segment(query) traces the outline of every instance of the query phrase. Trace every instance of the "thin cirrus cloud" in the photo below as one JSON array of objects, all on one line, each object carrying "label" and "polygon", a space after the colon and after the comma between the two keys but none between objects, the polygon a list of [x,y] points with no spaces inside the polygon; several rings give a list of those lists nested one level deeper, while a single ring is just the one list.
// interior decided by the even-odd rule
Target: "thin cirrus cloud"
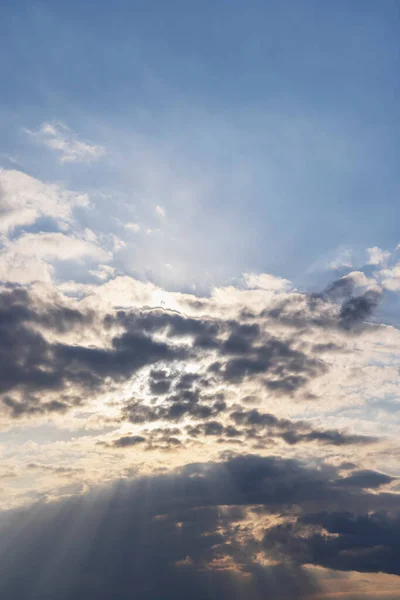
[{"label": "thin cirrus cloud", "polygon": [[60,163],[83,162],[82,163],[96,161],[105,154],[105,148],[82,140],[67,126],[63,123],[55,121],[42,124],[39,129],[35,131],[27,129],[24,131],[38,143],[43,145],[55,152]]}]

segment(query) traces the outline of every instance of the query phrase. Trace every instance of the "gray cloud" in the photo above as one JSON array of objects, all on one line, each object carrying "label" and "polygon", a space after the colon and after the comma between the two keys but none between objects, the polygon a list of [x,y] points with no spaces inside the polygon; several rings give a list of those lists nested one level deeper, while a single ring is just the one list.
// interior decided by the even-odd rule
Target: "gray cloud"
[{"label": "gray cloud", "polygon": [[356,515],[350,512],[339,512],[327,513],[322,513],[305,515],[295,523],[289,523],[272,528],[266,532],[263,543],[266,550],[293,564],[301,564],[310,563],[337,570],[367,572],[379,572],[400,575],[398,557],[400,550],[400,519],[398,515],[371,513]]},{"label": "gray cloud", "polygon": [[255,409],[246,411],[242,409],[232,412],[230,416],[236,425],[245,426],[244,434],[251,437],[254,437],[254,431],[261,432],[265,431],[267,437],[278,437],[282,439],[287,443],[291,445],[307,442],[318,442],[324,444],[337,446],[369,444],[377,440],[370,436],[364,436],[342,432],[335,430],[324,430],[316,429],[304,421],[294,421],[287,419],[281,419],[270,413],[262,413]]},{"label": "gray cloud", "polygon": [[379,304],[381,296],[380,292],[370,289],[360,293],[359,287],[356,280],[348,276],[334,281],[321,293],[293,295],[278,302],[274,307],[261,312],[260,317],[278,321],[287,326],[297,329],[305,329],[309,327],[316,327],[326,329],[338,329],[350,332],[361,332]]},{"label": "gray cloud", "polygon": [[[352,482],[347,486],[332,467],[315,470],[303,466],[296,461],[270,457],[240,456],[226,462],[188,465],[172,473],[118,482],[109,488],[55,503],[41,503],[29,509],[0,513],[0,591],[4,597],[28,600],[65,600],[72,597],[76,600],[105,600],[112,597],[128,600],[133,596],[151,600],[162,598],[185,599],[188,595],[196,600],[233,598],[238,585],[244,597],[254,600],[285,598],[289,600],[311,598],[318,590],[317,584],[300,566],[306,563],[346,570],[397,572],[400,537],[399,521],[393,512],[398,506],[396,496],[389,494],[370,494]],[[253,536],[248,522],[257,522],[262,514],[276,513],[290,519],[289,523],[268,528],[261,543]],[[255,560],[255,552],[264,552],[279,563],[272,567],[263,566]],[[323,531],[335,534],[329,537]]]},{"label": "gray cloud", "polygon": [[115,447],[120,448],[124,448],[129,446],[133,446],[145,442],[145,438],[143,436],[137,435],[129,435],[127,436],[123,436],[115,440],[112,445]]},{"label": "gray cloud", "polygon": [[[326,371],[327,365],[316,356],[296,347],[295,338],[280,339],[269,333],[262,332],[259,322],[243,323],[233,319],[193,318],[162,309],[118,310],[105,316],[53,304],[33,303],[28,292],[19,288],[11,288],[0,293],[0,389],[4,403],[14,417],[52,412],[65,412],[70,408],[84,402],[88,394],[103,387],[106,378],[116,382],[128,379],[144,366],[151,367],[148,383],[151,395],[166,397],[164,409],[154,408],[148,411],[148,419],[164,418],[174,420],[190,413],[194,417],[207,419],[218,413],[218,405],[213,408],[201,401],[200,390],[217,383],[236,383],[256,377],[273,394],[290,396]],[[105,332],[119,331],[105,347],[92,347],[82,344],[69,344],[61,341],[49,342],[44,333],[62,334],[76,328],[83,332],[92,327],[101,323]],[[367,311],[373,300],[350,298],[346,296],[348,304],[342,306],[342,321],[348,327]],[[183,360],[190,358],[212,357],[213,361],[207,374],[185,372]],[[182,363],[180,368],[167,373],[161,363]],[[307,300],[317,306],[327,303],[326,298],[311,298]],[[131,415],[128,419],[138,423],[140,417]]]},{"label": "gray cloud", "polygon": [[[90,390],[100,387],[108,376],[115,380],[127,378],[145,365],[185,358],[187,352],[184,347],[153,340],[147,333],[136,331],[126,331],[112,338],[111,347],[100,348],[48,342],[42,333],[31,326],[41,326],[60,332],[72,327],[90,323],[92,319],[92,314],[85,315],[76,310],[48,306],[39,311],[34,308],[26,291],[19,289],[14,289],[0,293],[0,393],[7,394],[2,399],[15,418],[23,414],[39,414],[45,412],[62,412],[81,400],[77,397],[70,399],[62,392],[70,383],[82,390]],[[57,392],[57,400],[41,400],[41,391]],[[10,393],[14,391],[23,392],[22,398],[16,398]]]}]

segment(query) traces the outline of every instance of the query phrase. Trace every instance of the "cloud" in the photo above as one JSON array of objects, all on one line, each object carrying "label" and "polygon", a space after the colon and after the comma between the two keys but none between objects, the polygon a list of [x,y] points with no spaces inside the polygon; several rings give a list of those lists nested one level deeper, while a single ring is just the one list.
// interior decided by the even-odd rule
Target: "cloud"
[{"label": "cloud", "polygon": [[[137,370],[147,364],[154,365],[160,360],[170,361],[176,358],[184,358],[187,353],[185,349],[154,340],[143,332],[125,332],[112,337],[110,347],[90,347],[78,344],[74,345],[58,341],[50,342],[45,336],[45,331],[40,331],[40,327],[47,327],[54,331],[61,331],[67,321],[70,327],[79,324],[89,324],[93,318],[92,314],[50,306],[40,314],[26,291],[19,289],[14,289],[0,293],[1,329],[0,354],[1,358],[0,375],[0,394],[6,394],[14,391],[22,393],[19,399],[4,395],[3,401],[15,417],[25,414],[40,414],[45,412],[64,411],[82,400],[73,395],[71,400],[67,395],[62,397],[62,392],[72,385],[79,389],[93,390],[102,386],[106,378],[119,379],[126,379]],[[46,400],[43,396],[44,391],[58,392],[58,399]]]},{"label": "cloud", "polygon": [[359,296],[351,298],[345,301],[340,308],[339,319],[340,326],[349,330],[355,326],[367,320],[367,318],[371,316],[378,305],[380,294],[374,290],[370,290]]},{"label": "cloud", "polygon": [[[50,303],[45,299],[38,303],[37,299],[16,287],[0,293],[4,317],[0,325],[3,331],[1,392],[5,395],[2,401],[14,417],[66,411],[85,403],[89,394],[100,394],[108,385],[131,381],[135,390],[118,411],[126,421],[137,424],[159,421],[176,421],[190,418],[198,422],[208,421],[225,412],[227,405],[221,392],[225,386],[257,385],[270,396],[282,397],[287,401],[307,391],[307,387],[329,372],[329,365],[314,354],[313,344],[301,343],[298,337],[270,331],[279,314],[271,310],[258,316],[244,316],[240,311],[237,319],[208,316],[195,317],[163,308],[126,310],[88,303],[84,300],[79,304],[58,299]],[[354,281],[348,277],[329,287],[323,295],[313,298],[302,295],[311,310],[324,323],[323,311],[328,309],[332,325],[344,330],[352,329],[370,315],[378,299],[373,290],[368,290],[362,295],[353,297]],[[90,241],[71,239],[61,233],[23,234],[10,244],[21,255],[28,254],[32,247],[38,257],[69,259],[91,251],[98,260],[106,258],[93,237],[89,236]],[[311,428],[299,431],[294,424],[279,434],[280,439],[292,445],[314,441],[330,445],[362,444],[362,439],[327,428],[323,431],[315,431]],[[72,333],[67,341],[60,332],[63,319],[80,324],[79,335]],[[290,323],[302,328],[308,325],[307,336],[316,321],[310,319],[298,324],[295,319]],[[330,299],[346,298],[337,310]],[[136,386],[133,376],[140,372],[141,387]],[[190,360],[197,368],[192,371],[185,365]],[[224,423],[220,434],[226,434],[229,423]],[[165,370],[166,364],[174,365],[171,371]],[[150,403],[152,395],[161,399]]]},{"label": "cloud", "polygon": [[286,279],[268,274],[263,273],[263,274],[246,273],[242,276],[246,285],[249,289],[259,289],[271,291],[275,291],[280,292],[289,290],[292,286],[291,282]]},{"label": "cloud", "polygon": [[133,436],[123,436],[117,439],[113,442],[113,446],[119,448],[123,448],[136,445],[145,442],[145,438],[143,436],[135,435]]},{"label": "cloud", "polygon": [[378,275],[381,285],[386,289],[393,292],[396,292],[400,290],[400,262],[394,265],[380,270]]},{"label": "cloud", "polygon": [[[233,598],[236,590],[251,600],[283,598],[290,600],[314,598],[322,589],[314,573],[301,565],[323,565],[344,570],[398,572],[399,519],[377,511],[380,505],[395,507],[397,499],[363,492],[356,486],[336,486],[340,478],[334,469],[307,469],[297,461],[254,456],[236,457],[222,463],[195,463],[170,473],[115,482],[112,486],[56,502],[42,502],[29,509],[0,513],[1,530],[0,549],[8,549],[0,553],[0,590],[5,597],[32,600],[38,598],[63,600],[72,596],[77,600],[105,600],[113,596],[128,600],[134,594],[146,600],[169,597],[182,600],[189,595],[196,600]],[[370,514],[350,512],[356,504],[362,510],[369,505]]]},{"label": "cloud", "polygon": [[123,225],[125,229],[131,230],[132,231],[136,233],[138,233],[140,230],[141,229],[140,224],[133,222],[128,222]]},{"label": "cloud", "polygon": [[322,362],[311,357],[300,351],[293,348],[290,342],[280,340],[271,336],[259,344],[250,344],[244,334],[240,340],[229,337],[223,348],[223,352],[229,355],[240,355],[228,359],[224,366],[218,370],[224,380],[231,381],[239,381],[257,374],[268,374],[272,379],[265,380],[265,384],[272,389],[290,392],[305,384],[308,377],[316,376],[324,370],[324,366]]},{"label": "cloud", "polygon": [[104,155],[105,151],[104,147],[92,144],[86,141],[80,140],[76,134],[64,124],[60,122],[55,121],[51,123],[43,123],[37,132],[26,129],[25,132],[35,140],[59,154],[59,163],[74,162],[91,162],[97,160]]},{"label": "cloud", "polygon": [[246,427],[245,436],[255,437],[255,433],[265,435],[268,437],[280,437],[288,444],[293,445],[303,442],[318,442],[325,444],[337,446],[369,444],[376,440],[372,437],[349,434],[335,430],[319,430],[314,428],[309,424],[303,421],[294,421],[287,419],[281,419],[270,413],[262,413],[256,409],[249,410],[247,411],[242,409],[235,411],[230,415],[236,426],[241,425]]},{"label": "cloud", "polygon": [[294,524],[287,524],[273,528],[266,533],[264,540],[264,547],[268,550],[281,556],[285,555],[296,564],[311,563],[333,569],[346,571],[377,572],[400,575],[400,571],[397,558],[400,547],[400,522],[398,516],[375,513],[356,515],[350,512],[321,513],[305,515]]},{"label": "cloud", "polygon": [[0,168],[0,232],[9,233],[19,227],[33,225],[40,217],[46,217],[54,220],[61,228],[66,229],[71,225],[73,209],[77,207],[88,207],[89,201],[87,194],[65,190],[61,186],[43,182],[20,171]]},{"label": "cloud", "polygon": [[[81,230],[75,220],[75,210],[90,207],[88,194],[68,191],[57,185],[44,183],[19,171],[0,169],[0,234],[4,233],[0,238],[0,280],[21,284],[39,281],[51,283],[55,270],[51,263],[58,261],[74,262],[83,273],[82,258],[89,263],[109,262],[112,258],[112,252],[103,248],[110,245],[108,237],[98,236],[88,228]],[[23,231],[33,227],[33,231]]]},{"label": "cloud", "polygon": [[379,488],[380,486],[388,484],[395,480],[394,478],[386,474],[373,471],[369,470],[364,470],[360,471],[356,471],[347,477],[343,478],[339,483],[345,486],[353,486],[365,488]]},{"label": "cloud", "polygon": [[[348,331],[341,323],[341,309],[348,301],[371,292],[369,279],[355,275],[332,285],[320,294],[302,293],[291,289],[271,294],[269,290],[238,289],[204,297],[165,291],[125,276],[81,288],[81,298],[66,297],[51,284],[34,284],[24,289],[11,283],[0,288],[0,418],[4,431],[10,431],[10,437],[3,436],[5,446],[10,443],[13,457],[9,466],[21,474],[16,487],[6,480],[3,503],[18,504],[29,501],[24,481],[31,481],[29,494],[51,493],[51,498],[67,493],[55,484],[51,489],[50,474],[34,481],[25,468],[30,463],[59,465],[59,459],[77,462],[84,470],[77,473],[73,483],[84,485],[126,474],[131,467],[133,453],[138,472],[167,469],[193,461],[193,455],[202,461],[216,460],[235,451],[267,453],[338,462],[353,462],[360,471],[370,470],[383,471],[382,459],[393,451],[396,417],[368,415],[368,398],[396,394],[398,377],[392,350],[398,346],[397,329],[362,323],[362,318]],[[72,432],[70,438],[56,437],[50,444],[33,436],[35,447],[17,445],[11,431],[26,426],[26,435],[45,421],[56,430],[60,422]],[[357,487],[350,480],[337,485],[345,490]],[[88,436],[75,435],[83,426],[94,432]],[[84,240],[96,246],[97,238],[88,233]],[[394,463],[388,467],[388,476],[395,471]],[[136,444],[137,436],[145,441]]]},{"label": "cloud", "polygon": [[6,243],[4,251],[13,255],[28,256],[34,256],[39,259],[52,260],[76,260],[83,257],[89,257],[99,261],[108,261],[112,256],[99,246],[96,242],[59,232],[43,233],[27,233],[10,242]]},{"label": "cloud", "polygon": [[390,252],[382,250],[382,249],[376,246],[367,249],[368,257],[368,265],[379,265],[386,262],[390,258],[391,254]]},{"label": "cloud", "polygon": [[153,369],[149,375],[149,385],[151,393],[157,395],[166,394],[170,390],[172,379],[166,371]]},{"label": "cloud", "polygon": [[[112,253],[102,248],[97,241],[95,236],[88,239],[86,235],[81,237],[77,235],[67,235],[61,232],[43,233],[26,233],[11,241],[5,241],[0,252],[0,280],[21,284],[35,281],[52,282],[54,269],[52,263],[59,261],[72,261],[104,262],[112,260]],[[103,266],[103,272],[99,271],[100,276],[108,278]]]},{"label": "cloud", "polygon": [[20,285],[27,284],[35,281],[39,281],[47,283],[51,283],[53,278],[53,267],[48,263],[33,256],[6,252],[0,253],[0,281],[12,283]]},{"label": "cloud", "polygon": [[319,327],[325,329],[340,329],[350,332],[359,332],[367,326],[368,318],[373,315],[381,299],[381,286],[373,279],[368,278],[364,273],[355,271],[330,283],[321,293],[288,295],[276,303],[274,307],[260,313],[295,329],[300,329],[306,327]]}]

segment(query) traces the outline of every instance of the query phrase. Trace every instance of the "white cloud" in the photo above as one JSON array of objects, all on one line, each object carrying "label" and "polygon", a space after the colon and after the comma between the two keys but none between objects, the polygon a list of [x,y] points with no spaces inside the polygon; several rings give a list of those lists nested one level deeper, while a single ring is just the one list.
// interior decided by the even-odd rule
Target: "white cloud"
[{"label": "white cloud", "polygon": [[132,222],[128,222],[124,224],[125,229],[127,229],[135,232],[136,233],[140,231],[140,226],[138,223]]},{"label": "white cloud", "polygon": [[0,233],[8,233],[17,227],[31,225],[44,216],[55,219],[61,228],[68,228],[71,221],[73,208],[77,206],[89,206],[89,198],[86,194],[68,191],[55,184],[46,183],[17,170],[0,169]]},{"label": "white cloud", "polygon": [[103,281],[105,281],[109,279],[114,276],[115,270],[115,268],[108,265],[101,265],[97,268],[99,269],[90,270],[89,273],[99,279]]},{"label": "white cloud", "polygon": [[383,287],[391,291],[400,291],[400,263],[398,263],[393,267],[380,270],[378,274],[381,283]]},{"label": "white cloud", "polygon": [[157,215],[162,218],[166,216],[166,213],[165,208],[159,205],[157,205],[155,210]]},{"label": "white cloud", "polygon": [[79,139],[77,135],[64,124],[60,122],[54,122],[52,123],[43,123],[38,131],[24,130],[31,136],[39,142],[59,154],[59,162],[91,162],[101,157],[105,152],[104,147],[87,142]]},{"label": "white cloud", "polygon": [[368,265],[378,265],[386,262],[390,258],[391,254],[390,252],[382,250],[382,249],[376,246],[367,249],[368,257]]},{"label": "white cloud", "polygon": [[270,274],[265,273],[259,274],[250,273],[246,273],[242,276],[246,285],[249,289],[258,289],[272,291],[285,291],[291,288],[293,286],[289,280],[279,277],[274,276]]},{"label": "white cloud", "polygon": [[34,256],[24,255],[12,252],[0,254],[0,281],[25,285],[32,282],[37,281],[48,283],[52,282],[53,266]]},{"label": "white cloud", "polygon": [[362,271],[352,271],[340,279],[343,280],[350,279],[357,287],[372,290],[379,291],[380,288],[377,282],[374,278],[367,277]]},{"label": "white cloud", "polygon": [[58,232],[51,233],[25,234],[17,239],[6,243],[5,248],[6,252],[10,252],[16,255],[25,256],[33,256],[40,259],[49,260],[75,260],[84,257],[89,257],[101,261],[109,261],[112,255],[100,247],[97,243]]},{"label": "white cloud", "polygon": [[[112,259],[112,253],[106,251],[96,242],[74,236],[70,236],[60,232],[49,233],[24,234],[15,240],[5,241],[0,256],[0,280],[5,281],[24,284],[35,281],[48,282],[52,281],[53,270],[52,261],[79,261],[86,259],[93,261],[106,262]],[[99,278],[106,279],[105,272],[105,265]]]}]

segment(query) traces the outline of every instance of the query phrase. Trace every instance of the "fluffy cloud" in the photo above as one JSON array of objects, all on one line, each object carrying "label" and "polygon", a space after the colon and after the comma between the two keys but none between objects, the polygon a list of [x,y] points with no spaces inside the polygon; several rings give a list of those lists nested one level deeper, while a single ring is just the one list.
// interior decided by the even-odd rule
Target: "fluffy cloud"
[{"label": "fluffy cloud", "polygon": [[243,277],[244,281],[246,285],[249,289],[257,289],[281,292],[289,289],[292,287],[290,281],[286,279],[278,277],[268,274],[262,274],[246,273]]},{"label": "fluffy cloud", "polygon": [[7,233],[18,227],[31,225],[41,217],[52,219],[63,228],[67,228],[71,222],[73,208],[78,207],[86,207],[90,204],[87,194],[68,191],[55,184],[43,182],[20,171],[14,170],[0,169],[0,232]]},{"label": "fluffy cloud", "polygon": [[387,251],[383,251],[381,248],[374,246],[376,247],[369,248],[367,249],[368,257],[368,264],[373,265],[378,265],[382,263],[384,263],[390,258],[391,254],[391,253]]}]

